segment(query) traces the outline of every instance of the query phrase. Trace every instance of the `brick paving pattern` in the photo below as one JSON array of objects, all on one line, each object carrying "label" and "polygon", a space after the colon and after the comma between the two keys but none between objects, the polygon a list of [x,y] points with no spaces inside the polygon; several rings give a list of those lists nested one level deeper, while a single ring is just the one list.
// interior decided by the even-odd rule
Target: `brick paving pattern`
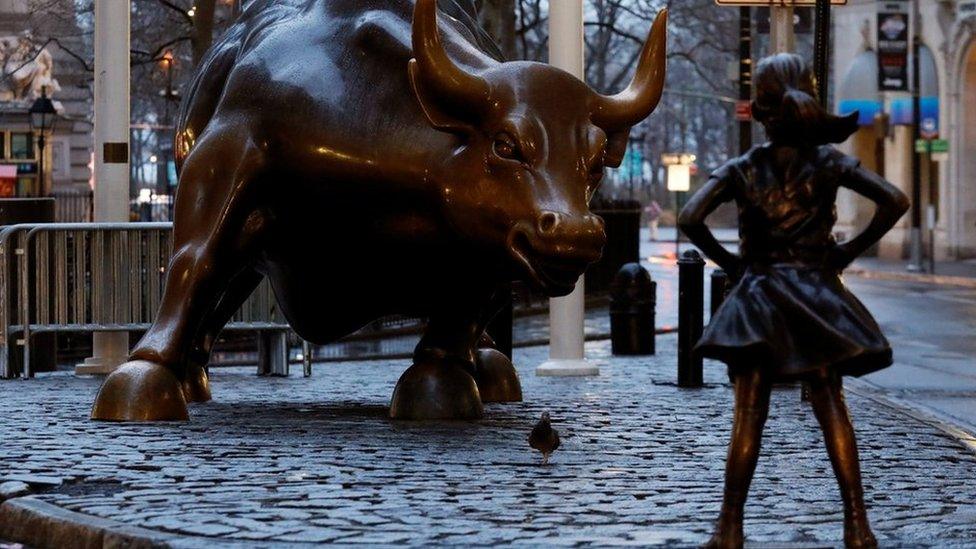
[{"label": "brick paving pattern", "polygon": [[[0,425],[0,482],[27,482],[37,498],[70,510],[161,532],[198,536],[192,544],[206,545],[206,537],[269,545],[288,541],[391,544],[695,544],[705,540],[718,510],[731,407],[731,394],[723,367],[706,363],[705,389],[680,389],[675,386],[675,336],[662,336],[655,358],[609,358],[607,341],[588,345],[591,357],[605,360],[600,377],[584,379],[536,378],[532,369],[546,358],[545,347],[517,350],[526,403],[488,406],[481,422],[399,423],[385,418],[389,397],[406,360],[318,365],[312,378],[255,378],[250,368],[220,370],[213,373],[214,403],[192,406],[189,424],[124,425],[89,422],[86,415],[100,380],[56,374],[0,383],[4,418]],[[976,541],[976,454],[934,428],[852,392],[847,396],[857,427],[871,518],[883,546],[972,546]],[[840,502],[814,417],[794,386],[776,391],[765,443],[747,514],[747,535],[752,542],[839,543],[841,536]],[[549,410],[564,442],[549,467],[542,467],[525,440],[542,410]]]}]

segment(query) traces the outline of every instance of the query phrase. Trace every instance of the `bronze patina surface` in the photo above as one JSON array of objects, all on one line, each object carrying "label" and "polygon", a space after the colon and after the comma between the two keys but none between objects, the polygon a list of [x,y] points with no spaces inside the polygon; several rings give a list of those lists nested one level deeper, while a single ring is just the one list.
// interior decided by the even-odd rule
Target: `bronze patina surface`
[{"label": "bronze patina surface", "polygon": [[186,382],[188,400],[205,400],[210,394],[196,369],[205,362],[215,335],[263,277],[269,277],[283,312],[298,335],[314,343],[329,343],[386,314],[408,314],[430,318],[413,363],[396,389],[390,412],[395,418],[477,418],[482,414],[477,379],[507,386],[485,388],[493,397],[514,398],[512,367],[491,354],[491,375],[478,375],[477,342],[503,301],[499,288],[512,279],[522,279],[549,296],[567,295],[588,264],[600,257],[605,238],[602,220],[589,211],[588,203],[606,168],[620,165],[631,127],[652,113],[662,94],[665,71],[666,13],[656,19],[628,89],[612,97],[598,94],[568,73],[538,62],[499,62],[480,50],[470,29],[437,11],[434,0],[255,0],[209,53],[185,93],[175,139],[181,177],[175,207],[174,246],[164,296],[154,324],[130,353],[139,370],[128,365],[109,376],[99,394],[91,417],[111,420],[184,419],[187,410],[167,399]]},{"label": "bronze patina surface", "polygon": [[[908,199],[896,187],[829,145],[845,141],[857,128],[857,112],[841,118],[827,113],[816,98],[816,83],[809,65],[798,55],[782,54],[761,60],[756,69],[755,118],[763,124],[771,141],[728,163],[712,174],[705,186],[693,196],[679,217],[680,226],[696,245],[724,269],[736,283],[706,329],[696,349],[705,356],[726,362],[735,387],[735,413],[727,462],[724,501],[715,534],[706,547],[735,548],[743,545],[743,510],[757,461],[773,382],[799,379],[809,386],[813,411],[822,430],[844,505],[846,547],[877,547],[866,515],[855,436],[843,397],[842,378],[846,375],[862,375],[891,365],[891,347],[869,312],[846,288],[838,274],[852,261],[880,239],[908,209]],[[836,243],[832,231],[836,218],[835,199],[841,186],[858,193],[877,203],[876,214],[863,232],[848,242]],[[739,210],[740,254],[734,255],[721,246],[703,222],[720,204],[734,200]]]}]

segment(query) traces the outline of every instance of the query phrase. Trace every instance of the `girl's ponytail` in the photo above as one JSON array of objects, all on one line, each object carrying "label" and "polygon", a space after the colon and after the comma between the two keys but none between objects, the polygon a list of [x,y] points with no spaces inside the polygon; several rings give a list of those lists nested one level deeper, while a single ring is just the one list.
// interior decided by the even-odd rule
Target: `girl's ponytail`
[{"label": "girl's ponytail", "polygon": [[813,145],[843,142],[858,129],[857,112],[844,116],[835,116],[826,111],[816,98],[815,80],[811,70],[800,56],[793,54],[780,54],[762,60],[757,67],[757,100],[754,105],[755,116],[765,127],[772,141],[803,143]]}]

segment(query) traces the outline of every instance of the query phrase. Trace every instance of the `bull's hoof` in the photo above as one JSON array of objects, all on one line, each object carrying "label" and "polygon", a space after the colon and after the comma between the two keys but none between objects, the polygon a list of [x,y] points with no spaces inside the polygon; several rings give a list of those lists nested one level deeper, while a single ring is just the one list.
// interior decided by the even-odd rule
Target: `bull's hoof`
[{"label": "bull's hoof", "polygon": [[209,382],[209,377],[205,368],[193,366],[189,368],[187,375],[182,384],[184,396],[187,403],[201,403],[210,401],[212,397]]},{"label": "bull's hoof", "polygon": [[460,367],[432,360],[425,360],[412,366],[402,374],[395,388],[390,407],[390,418],[402,420],[421,420],[454,419],[465,420],[478,419],[483,416],[483,408],[477,384],[470,374]]},{"label": "bull's hoof", "polygon": [[173,372],[161,365],[147,361],[137,360],[125,363],[106,378],[96,397],[91,416],[93,420],[116,421],[188,421],[187,407],[182,384]]},{"label": "bull's hoof", "polygon": [[522,392],[519,378],[515,369],[508,357],[500,351],[490,348],[481,348],[476,353],[476,361],[475,379],[483,403],[498,402],[519,402],[523,400]]}]

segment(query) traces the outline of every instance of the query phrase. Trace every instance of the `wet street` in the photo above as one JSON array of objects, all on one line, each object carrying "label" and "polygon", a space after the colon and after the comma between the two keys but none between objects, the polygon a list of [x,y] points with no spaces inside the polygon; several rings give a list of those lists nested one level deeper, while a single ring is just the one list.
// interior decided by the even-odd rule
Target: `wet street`
[{"label": "wet street", "polygon": [[965,423],[971,432],[976,430],[976,336],[976,289],[951,287],[895,281],[867,280],[851,277],[849,282],[852,289],[870,309],[891,341],[895,354],[896,366],[864,377],[865,381],[874,385],[888,396],[916,404],[948,419]]}]

